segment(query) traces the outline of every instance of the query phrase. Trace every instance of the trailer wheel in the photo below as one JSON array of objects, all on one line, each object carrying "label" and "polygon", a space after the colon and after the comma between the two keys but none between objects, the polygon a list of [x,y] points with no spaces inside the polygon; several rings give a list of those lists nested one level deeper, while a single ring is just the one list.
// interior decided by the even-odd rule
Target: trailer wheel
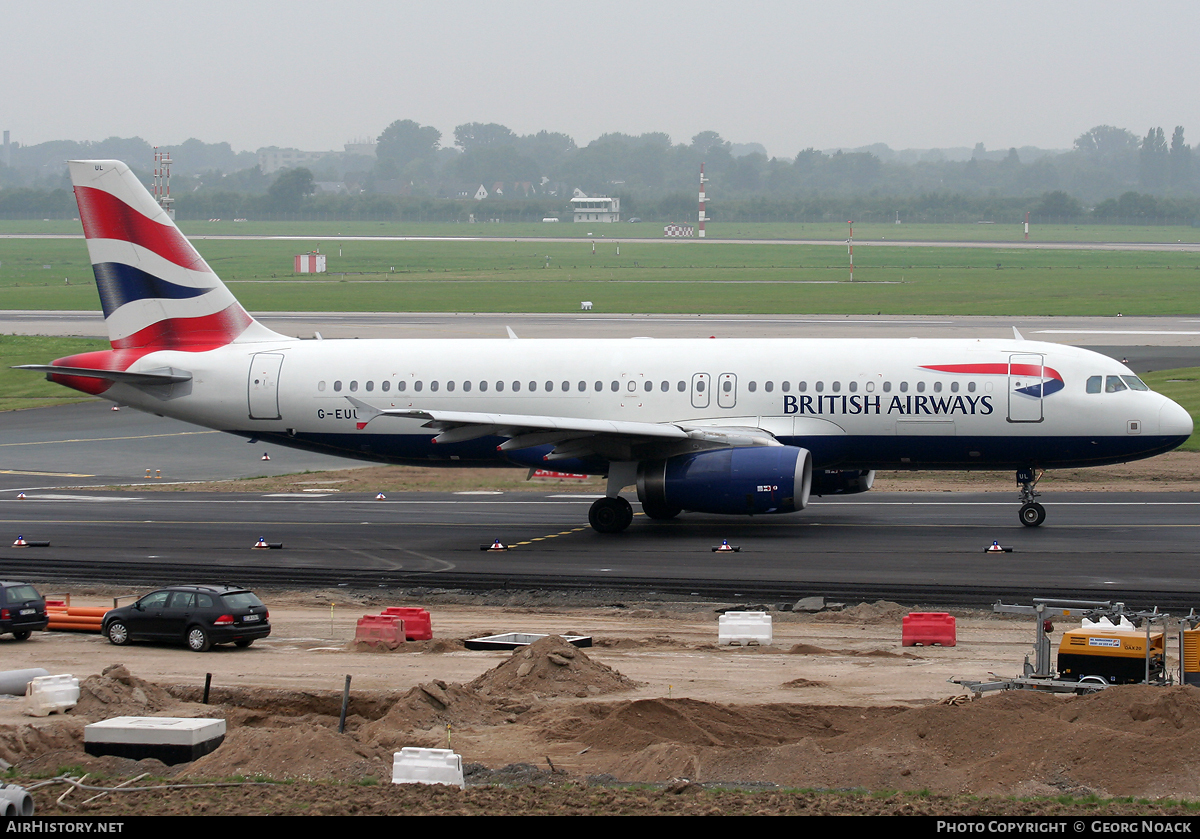
[{"label": "trailer wheel", "polygon": [[1103,689],[1108,686],[1107,680],[1102,677],[1093,675],[1081,677],[1078,681],[1079,686],[1075,691],[1076,695],[1086,695],[1091,694]]}]

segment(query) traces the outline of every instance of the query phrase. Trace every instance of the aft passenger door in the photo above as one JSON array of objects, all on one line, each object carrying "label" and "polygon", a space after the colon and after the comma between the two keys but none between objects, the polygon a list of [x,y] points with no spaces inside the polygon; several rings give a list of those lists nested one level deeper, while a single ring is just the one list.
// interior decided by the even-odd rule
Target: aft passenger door
[{"label": "aft passenger door", "polygon": [[1043,418],[1043,404],[1042,400],[1044,365],[1044,357],[1040,354],[1012,354],[1009,360],[1008,391],[1008,422],[1041,422]]},{"label": "aft passenger door", "polygon": [[248,397],[249,419],[281,419],[278,398],[278,379],[284,355],[279,353],[257,353],[252,357],[248,378]]}]

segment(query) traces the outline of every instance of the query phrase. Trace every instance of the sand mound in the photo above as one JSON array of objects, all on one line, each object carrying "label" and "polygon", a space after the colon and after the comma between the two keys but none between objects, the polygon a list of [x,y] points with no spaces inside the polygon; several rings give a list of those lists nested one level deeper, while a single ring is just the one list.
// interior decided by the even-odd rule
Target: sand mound
[{"label": "sand mound", "polygon": [[901,619],[915,609],[890,601],[879,600],[872,603],[862,603],[838,612],[820,612],[812,616],[814,621],[829,623],[851,623],[869,625],[877,625],[895,622],[899,630]]},{"label": "sand mound", "polygon": [[121,716],[156,715],[179,702],[164,688],[133,676],[123,664],[114,664],[105,668],[100,675],[87,677],[80,685],[80,697],[74,713],[86,717],[98,719]]},{"label": "sand mound", "polygon": [[470,682],[467,687],[486,697],[515,696],[569,696],[582,697],[597,696],[632,689],[640,685],[605,665],[591,660],[583,651],[568,644],[560,636],[548,636],[528,646],[514,651],[510,659]]}]

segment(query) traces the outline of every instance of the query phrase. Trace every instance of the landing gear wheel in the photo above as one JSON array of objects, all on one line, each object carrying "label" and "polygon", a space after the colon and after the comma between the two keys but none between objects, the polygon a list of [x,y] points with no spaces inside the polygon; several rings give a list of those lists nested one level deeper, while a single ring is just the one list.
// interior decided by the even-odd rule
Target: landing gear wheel
[{"label": "landing gear wheel", "polygon": [[1046,517],[1046,512],[1044,507],[1039,503],[1029,503],[1022,506],[1019,512],[1019,517],[1023,525],[1027,527],[1036,527],[1042,524]]},{"label": "landing gear wheel", "polygon": [[601,533],[618,533],[624,530],[631,524],[633,515],[632,507],[628,501],[620,497],[605,497],[594,502],[589,511],[589,523],[594,530]]}]

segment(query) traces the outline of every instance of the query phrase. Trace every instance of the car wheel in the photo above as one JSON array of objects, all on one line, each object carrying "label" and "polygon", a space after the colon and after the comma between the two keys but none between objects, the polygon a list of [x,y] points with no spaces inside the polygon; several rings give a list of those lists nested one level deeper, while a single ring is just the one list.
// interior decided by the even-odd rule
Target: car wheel
[{"label": "car wheel", "polygon": [[28,639],[31,635],[31,631],[27,630],[20,631],[15,631],[12,633],[16,641],[23,641]]},{"label": "car wheel", "polygon": [[121,621],[112,621],[105,630],[105,634],[112,645],[121,646],[128,644],[130,638],[128,629],[126,624]]},{"label": "car wheel", "polygon": [[187,645],[189,649],[195,652],[206,652],[211,648],[212,642],[207,633],[202,627],[194,626],[188,630],[186,638]]},{"label": "car wheel", "polygon": [[241,648],[245,648],[251,646],[254,640],[255,639],[239,639],[234,642],[235,646]]}]

